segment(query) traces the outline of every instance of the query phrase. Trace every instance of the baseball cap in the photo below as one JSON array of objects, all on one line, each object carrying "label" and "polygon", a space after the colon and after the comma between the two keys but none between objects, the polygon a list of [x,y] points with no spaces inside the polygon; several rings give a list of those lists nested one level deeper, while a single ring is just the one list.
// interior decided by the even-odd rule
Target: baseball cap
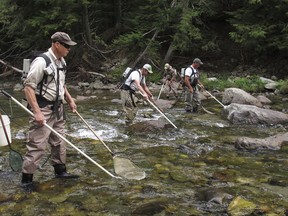
[{"label": "baseball cap", "polygon": [[193,61],[193,63],[197,63],[201,65],[203,65],[203,63],[199,58],[195,58]]},{"label": "baseball cap", "polygon": [[52,41],[55,42],[57,41],[68,45],[73,46],[77,44],[76,42],[72,41],[70,37],[67,33],[63,32],[58,32],[54,33],[51,37]]},{"label": "baseball cap", "polygon": [[165,70],[167,70],[170,66],[167,62],[164,67]]},{"label": "baseball cap", "polygon": [[145,69],[150,73],[154,73],[152,71],[152,68],[150,64],[146,64],[142,67]]}]

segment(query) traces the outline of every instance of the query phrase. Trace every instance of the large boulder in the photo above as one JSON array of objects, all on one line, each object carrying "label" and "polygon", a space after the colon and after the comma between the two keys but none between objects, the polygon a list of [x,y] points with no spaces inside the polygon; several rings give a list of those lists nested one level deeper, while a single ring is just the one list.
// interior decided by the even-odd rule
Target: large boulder
[{"label": "large boulder", "polygon": [[155,100],[155,105],[156,103],[157,107],[163,110],[167,109],[171,109],[175,104],[177,101],[175,100],[170,100],[159,99]]},{"label": "large boulder", "polygon": [[283,124],[287,124],[288,122],[288,115],[284,113],[277,111],[266,109],[260,108],[255,106],[232,103],[228,106],[227,106],[222,110],[222,114],[226,116],[229,121],[234,124],[265,124],[270,125]]},{"label": "large boulder", "polygon": [[132,132],[135,134],[139,134],[156,133],[165,129],[173,127],[171,124],[164,119],[160,119],[156,120],[151,120],[139,122],[135,123],[127,127],[128,132]]},{"label": "large boulder", "polygon": [[222,103],[226,105],[233,103],[244,104],[253,105],[258,107],[262,107],[263,106],[261,102],[256,98],[250,94],[241,89],[237,88],[229,88],[225,89],[222,99]]},{"label": "large boulder", "polygon": [[253,150],[264,149],[277,150],[281,149],[281,146],[285,144],[288,144],[288,133],[283,133],[285,134],[280,134],[268,137],[263,139],[255,138],[241,137],[237,139],[235,143],[235,147],[239,149]]}]

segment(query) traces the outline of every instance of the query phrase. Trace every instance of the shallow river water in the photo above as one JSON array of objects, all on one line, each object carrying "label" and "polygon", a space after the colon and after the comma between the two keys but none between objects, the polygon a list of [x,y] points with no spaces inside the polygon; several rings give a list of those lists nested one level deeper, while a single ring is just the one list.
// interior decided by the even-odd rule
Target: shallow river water
[{"label": "shallow river water", "polygon": [[[280,150],[243,151],[235,148],[234,143],[237,137],[244,136],[262,138],[286,131],[287,127],[280,125],[269,126],[247,125],[231,125],[221,114],[221,106],[211,98],[203,102],[205,108],[215,113],[214,115],[203,112],[192,114],[185,113],[183,101],[179,101],[172,109],[164,110],[168,117],[178,128],[166,127],[162,130],[139,132],[134,132],[124,125],[124,117],[121,111],[121,105],[112,99],[119,99],[119,92],[115,93],[108,91],[96,91],[96,98],[78,103],[78,111],[112,150],[128,158],[146,173],[146,177],[141,180],[132,180],[112,178],[68,145],[67,156],[67,166],[69,172],[81,175],[78,180],[65,180],[55,179],[53,170],[48,160],[35,174],[34,180],[38,183],[34,192],[25,192],[20,186],[21,173],[13,172],[9,165],[9,146],[0,147],[0,215],[108,215],[228,215],[231,202],[237,198],[245,200],[253,210],[240,215],[288,215],[288,161],[287,157],[288,149],[284,147]],[[66,138],[110,172],[114,173],[112,156],[95,137],[91,131],[83,124],[77,115],[67,110]],[[13,103],[0,95],[0,108],[6,112],[11,118],[12,146],[23,155],[25,152],[25,135],[29,126],[26,112]],[[141,105],[135,122],[140,122],[162,118],[160,114],[153,110],[148,106]],[[272,108],[280,110],[288,106],[274,96]],[[16,99],[21,99],[21,93],[11,92]],[[49,156],[49,147],[43,162]],[[73,96],[80,93],[72,92]]]}]

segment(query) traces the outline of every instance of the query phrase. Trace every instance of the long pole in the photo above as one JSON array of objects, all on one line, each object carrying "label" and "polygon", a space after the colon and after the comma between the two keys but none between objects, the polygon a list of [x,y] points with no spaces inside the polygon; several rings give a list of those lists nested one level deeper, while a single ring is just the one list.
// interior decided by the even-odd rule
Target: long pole
[{"label": "long pole", "polygon": [[160,97],[160,96],[166,81],[165,80],[161,87],[159,94],[157,98],[159,101]]},{"label": "long pole", "polygon": [[104,142],[96,133],[87,122],[79,113],[77,110],[75,112],[78,116],[91,131],[97,138],[108,150],[112,155],[113,157],[114,155],[114,153],[112,151]]},{"label": "long pole", "polygon": [[224,108],[226,108],[226,106],[222,103],[213,95],[208,91],[204,89],[204,91],[208,94],[216,101]]},{"label": "long pole", "polygon": [[[178,128],[174,125],[176,124],[173,124],[165,114],[153,103],[148,99],[145,99],[161,114],[174,128]],[[144,96],[142,92],[139,91],[139,93],[143,96]]]},{"label": "long pole", "polygon": [[[108,171],[95,161],[87,155],[77,147],[74,145],[63,136],[56,131],[50,126],[48,124],[44,123],[44,126],[48,128],[50,130],[67,143],[75,149],[85,157],[100,168],[102,170],[112,177],[115,178],[122,179],[121,177],[113,175],[113,174]],[[6,96],[11,99],[28,113],[32,116],[34,116],[34,114],[22,104],[17,100],[5,91],[3,89],[1,92]]]}]

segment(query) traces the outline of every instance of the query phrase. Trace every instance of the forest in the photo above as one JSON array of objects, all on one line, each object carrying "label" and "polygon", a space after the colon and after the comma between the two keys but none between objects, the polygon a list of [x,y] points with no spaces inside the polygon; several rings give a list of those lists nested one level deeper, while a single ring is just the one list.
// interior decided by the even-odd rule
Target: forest
[{"label": "forest", "polygon": [[88,70],[113,77],[121,72],[127,66],[140,67],[145,63],[150,63],[155,71],[163,72],[163,65],[167,62],[177,68],[189,65],[195,57],[199,57],[204,63],[203,70],[208,73],[220,75],[231,73],[236,70],[240,75],[251,74],[260,74],[268,77],[274,75],[280,78],[285,78],[288,67],[286,63],[288,46],[288,0],[178,0],[108,0],[1,0],[0,5],[0,60],[6,64],[0,64],[0,77],[14,77],[20,74],[8,72],[7,64],[22,69],[22,62],[24,58],[28,58],[32,51],[39,50],[46,50],[51,44],[50,36],[57,31],[65,31],[78,43],[76,47],[72,49],[67,59],[70,73],[75,73],[74,79],[89,79]]}]

